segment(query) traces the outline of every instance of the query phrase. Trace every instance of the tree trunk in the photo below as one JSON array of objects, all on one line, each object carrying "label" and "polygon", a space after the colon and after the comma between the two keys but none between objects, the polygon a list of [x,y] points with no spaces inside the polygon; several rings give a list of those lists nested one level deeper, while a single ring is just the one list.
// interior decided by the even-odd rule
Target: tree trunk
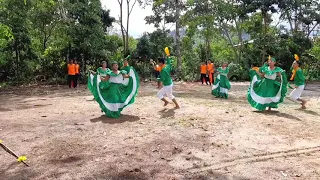
[{"label": "tree trunk", "polygon": [[[82,74],[83,76],[81,77],[86,77],[86,66],[85,57],[86,57],[83,53],[82,58],[82,65],[81,70],[82,68]],[[80,84],[81,83],[85,83],[86,81],[86,79],[85,78],[81,78]]]},{"label": "tree trunk", "polygon": [[176,10],[175,14],[176,24],[176,30],[175,34],[176,42],[176,52],[178,73],[178,77],[180,77],[182,70],[182,64],[180,50],[180,31],[179,33],[180,27],[180,4],[179,0],[175,0],[176,2]]},{"label": "tree trunk", "polygon": [[16,65],[15,74],[16,78],[18,78],[19,74],[18,75],[19,71],[19,53],[16,45],[15,49],[16,59],[16,63],[15,61]]},{"label": "tree trunk", "polygon": [[238,55],[239,57],[237,49],[234,45],[233,41],[230,34],[226,28],[225,29],[224,25],[221,26],[221,31],[225,33],[227,37],[227,39],[232,47],[232,49],[237,57]]},{"label": "tree trunk", "polygon": [[126,42],[125,33],[123,27],[124,29],[123,22],[123,8],[122,10],[123,4],[123,0],[118,0],[118,1],[120,8],[120,19],[119,17],[120,22],[122,37],[123,40],[124,52],[123,52],[125,55],[126,51]]},{"label": "tree trunk", "polygon": [[[238,49],[238,63],[241,63],[242,55],[243,44],[242,35],[242,31],[241,24],[240,26],[238,22],[235,18],[235,23],[237,31],[238,37],[238,39],[240,46]],[[241,21],[240,19],[239,21]]]},{"label": "tree trunk", "polygon": [[[265,44],[267,40],[266,41],[267,29],[267,25],[268,27],[267,22],[267,12],[262,12],[264,21],[264,38]],[[263,66],[264,63],[266,58],[266,46],[264,43],[263,48],[262,62],[261,60]]]},{"label": "tree trunk", "polygon": [[209,56],[210,48],[210,44],[209,39],[210,38],[206,37],[206,59],[207,61],[210,57]]},{"label": "tree trunk", "polygon": [[286,13],[287,19],[289,23],[291,31],[295,30],[294,29],[292,24],[292,20],[290,15],[288,11]]},{"label": "tree trunk", "polygon": [[129,51],[129,25],[130,19],[129,21],[130,17],[130,9],[129,4],[130,6],[130,2],[131,1],[127,0],[127,22],[126,31],[126,35],[125,50],[125,56],[128,55]]}]

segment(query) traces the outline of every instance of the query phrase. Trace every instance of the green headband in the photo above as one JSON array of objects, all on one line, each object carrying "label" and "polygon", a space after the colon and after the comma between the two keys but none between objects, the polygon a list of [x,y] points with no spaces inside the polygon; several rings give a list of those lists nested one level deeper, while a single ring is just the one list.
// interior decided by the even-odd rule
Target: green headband
[{"label": "green headband", "polygon": [[274,62],[276,62],[276,59],[274,58],[269,59]]},{"label": "green headband", "polygon": [[118,64],[118,62],[114,61],[110,63],[112,64],[110,65]]}]

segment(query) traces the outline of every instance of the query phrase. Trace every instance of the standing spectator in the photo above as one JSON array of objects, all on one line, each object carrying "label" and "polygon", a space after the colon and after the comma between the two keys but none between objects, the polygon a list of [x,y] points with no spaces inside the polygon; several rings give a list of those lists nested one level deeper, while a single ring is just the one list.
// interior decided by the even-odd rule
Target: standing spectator
[{"label": "standing spectator", "polygon": [[75,74],[74,87],[76,88],[78,85],[78,80],[80,76],[80,67],[76,60],[74,61],[75,65]]},{"label": "standing spectator", "polygon": [[74,87],[76,86],[74,86],[75,84],[75,75],[76,73],[74,61],[72,58],[69,62],[68,67],[67,65],[68,71],[68,82],[69,88]]},{"label": "standing spectator", "polygon": [[203,85],[205,81],[206,85],[208,85],[207,78],[207,66],[205,62],[202,62],[201,67],[200,65],[201,80],[201,81]]},{"label": "standing spectator", "polygon": [[214,64],[210,58],[207,63],[207,73],[209,77],[210,86],[212,84],[214,84]]}]

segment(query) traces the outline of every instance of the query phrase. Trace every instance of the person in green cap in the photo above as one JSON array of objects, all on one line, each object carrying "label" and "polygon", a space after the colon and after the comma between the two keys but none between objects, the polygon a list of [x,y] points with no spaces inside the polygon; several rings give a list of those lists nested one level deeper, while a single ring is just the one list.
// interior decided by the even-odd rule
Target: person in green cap
[{"label": "person in green cap", "polygon": [[278,104],[283,102],[285,95],[286,97],[288,83],[286,75],[284,70],[279,67],[275,66],[276,62],[276,59],[270,57],[268,61],[268,65],[266,64],[259,69],[259,71],[254,71],[250,74],[251,76],[251,83],[247,94],[247,98],[250,105],[258,110],[263,111],[267,109],[269,111],[273,108],[278,108]]},{"label": "person in green cap", "polygon": [[165,96],[171,100],[175,104],[175,108],[177,109],[181,108],[180,107],[172,93],[173,89],[173,81],[170,75],[170,74],[172,67],[171,62],[172,64],[172,60],[170,56],[168,56],[165,64],[165,58],[159,58],[159,63],[158,63],[160,67],[163,67],[160,73],[160,78],[157,79],[162,82],[163,86],[161,90],[157,93],[157,97],[163,101],[164,102],[164,106],[166,106],[169,104],[168,100],[165,99]]},{"label": "person in green cap", "polygon": [[105,114],[109,117],[114,118],[119,118],[122,110],[127,106],[133,103],[138,92],[139,84],[139,78],[135,70],[131,66],[128,72],[124,70],[118,71],[119,67],[117,62],[113,62],[111,65],[112,69],[106,72],[106,76],[102,76],[98,74],[90,76],[90,79],[88,83],[90,83],[92,87],[92,91],[96,101],[99,103],[100,107]]},{"label": "person in green cap", "polygon": [[306,105],[307,101],[303,99],[301,99],[301,95],[305,87],[305,77],[301,68],[300,67],[301,63],[299,60],[295,60],[292,65],[292,76],[290,80],[293,80],[294,82],[295,88],[290,94],[290,99],[295,102],[301,102],[301,107],[302,109],[306,109],[305,103]]}]

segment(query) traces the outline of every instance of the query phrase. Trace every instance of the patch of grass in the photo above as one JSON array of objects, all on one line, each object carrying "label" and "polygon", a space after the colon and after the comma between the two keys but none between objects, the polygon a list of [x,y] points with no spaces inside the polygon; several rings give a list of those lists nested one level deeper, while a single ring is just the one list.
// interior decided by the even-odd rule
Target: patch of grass
[{"label": "patch of grass", "polygon": [[8,87],[8,84],[5,82],[0,82],[0,88],[4,88]]}]

